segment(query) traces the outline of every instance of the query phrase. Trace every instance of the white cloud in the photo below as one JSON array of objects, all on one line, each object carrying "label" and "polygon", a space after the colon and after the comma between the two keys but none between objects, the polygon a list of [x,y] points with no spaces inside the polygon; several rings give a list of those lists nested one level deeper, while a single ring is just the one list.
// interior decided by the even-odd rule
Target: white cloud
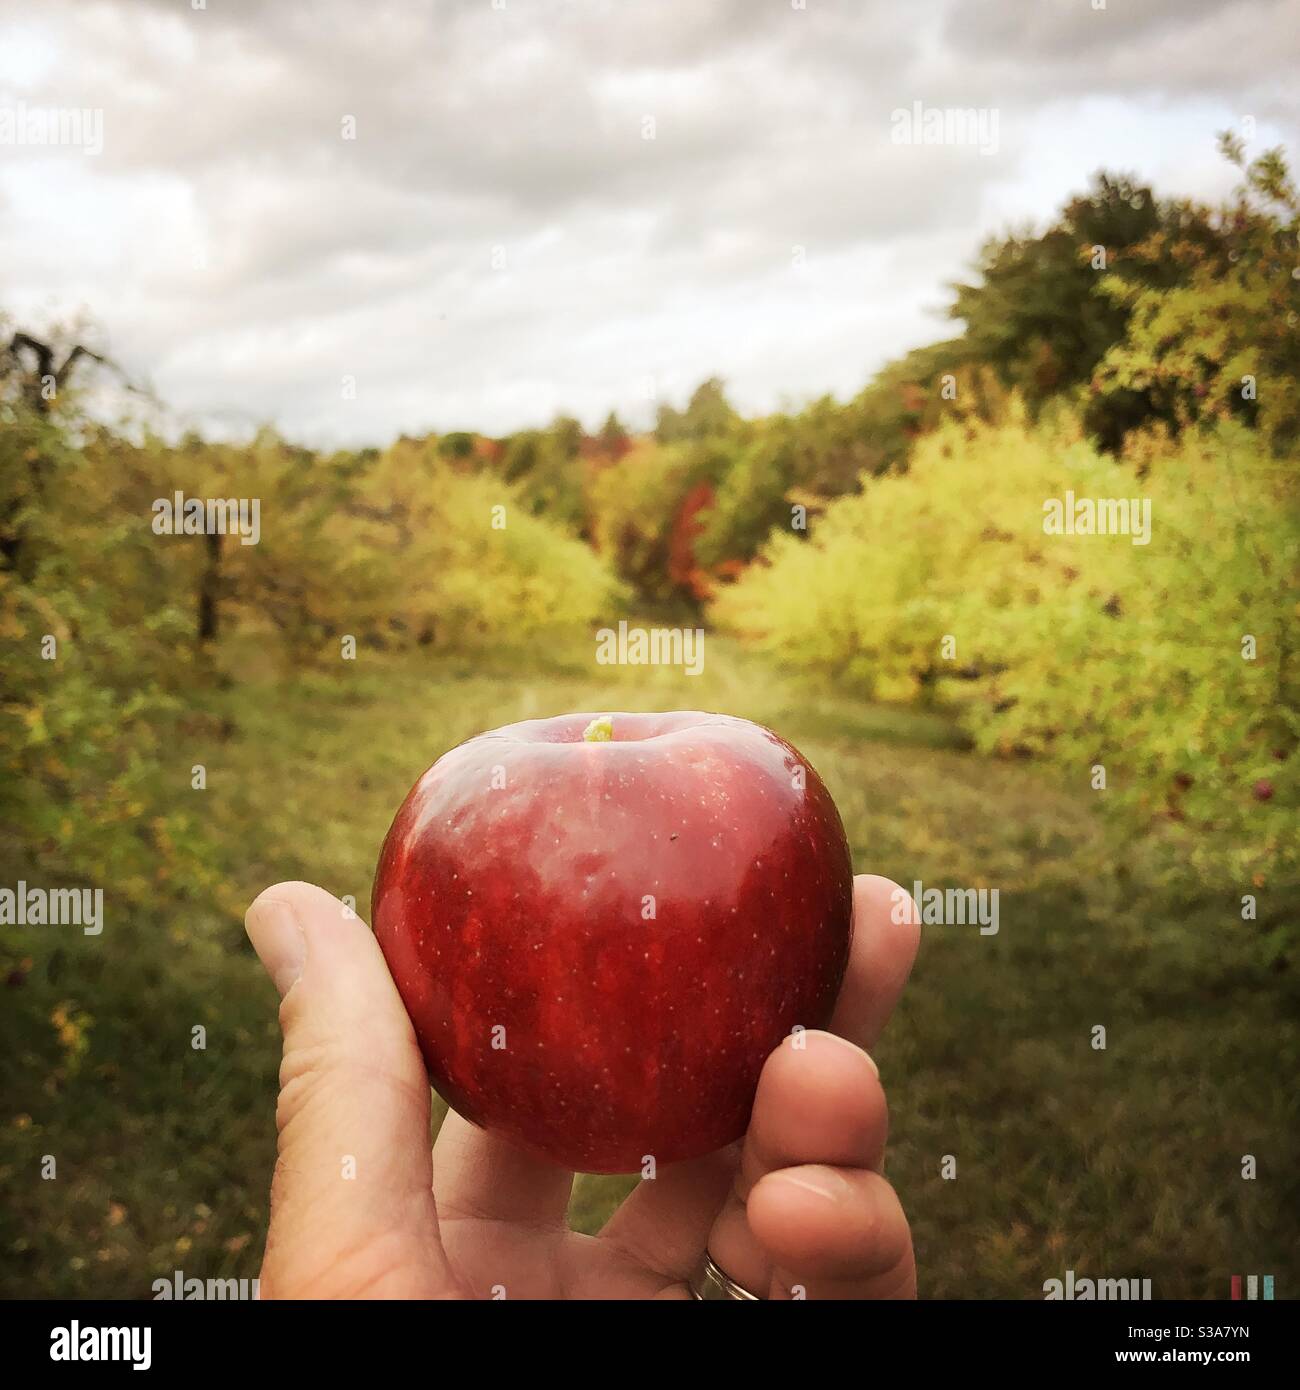
[{"label": "white cloud", "polygon": [[[927,7],[921,20],[886,0],[810,0],[804,11],[778,0],[534,0],[443,0],[437,4],[212,0],[199,12],[181,0],[49,0],[0,26],[0,102],[102,108],[105,152],[0,148],[0,306],[32,323],[86,309],[99,320],[115,353],[183,414],[202,421],[270,421],[311,442],[381,442],[401,431],[467,427],[502,432],[568,409],[595,425],[610,406],[646,420],[649,388],[679,398],[707,374],[724,374],[737,401],[754,411],[829,391],[852,393],[882,361],[945,332],[942,284],[960,274],[986,235],[1012,220],[1043,219],[1102,164],[1154,179],[1159,192],[1217,195],[1228,178],[1211,147],[1214,128],[1254,113],[1264,138],[1295,139],[1296,36],[1280,0],[1092,5],[1086,0]],[[918,100],[933,106],[993,106],[999,113],[999,151],[891,144],[890,112]],[[358,378],[357,400],[341,399],[342,376]],[[356,118],[357,140],[342,139],[343,117]]]}]

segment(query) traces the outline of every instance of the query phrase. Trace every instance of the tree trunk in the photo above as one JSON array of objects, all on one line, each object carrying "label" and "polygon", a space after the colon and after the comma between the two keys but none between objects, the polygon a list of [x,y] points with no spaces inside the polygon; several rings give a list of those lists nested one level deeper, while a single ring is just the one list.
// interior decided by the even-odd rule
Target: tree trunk
[{"label": "tree trunk", "polygon": [[198,639],[200,643],[213,641],[218,636],[220,568],[223,536],[218,532],[211,532],[204,535],[206,563],[200,582],[198,601]]}]

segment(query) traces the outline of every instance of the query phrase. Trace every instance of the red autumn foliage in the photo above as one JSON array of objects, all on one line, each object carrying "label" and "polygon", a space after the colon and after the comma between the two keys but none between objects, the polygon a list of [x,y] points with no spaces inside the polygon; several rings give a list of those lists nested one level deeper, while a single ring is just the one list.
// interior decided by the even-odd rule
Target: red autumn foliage
[{"label": "red autumn foliage", "polygon": [[715,491],[709,482],[701,482],[688,491],[677,511],[670,531],[668,566],[669,576],[674,585],[689,592],[695,599],[702,601],[708,598],[713,589],[709,574],[697,565],[695,554],[695,542],[704,527],[698,515],[715,504]]}]

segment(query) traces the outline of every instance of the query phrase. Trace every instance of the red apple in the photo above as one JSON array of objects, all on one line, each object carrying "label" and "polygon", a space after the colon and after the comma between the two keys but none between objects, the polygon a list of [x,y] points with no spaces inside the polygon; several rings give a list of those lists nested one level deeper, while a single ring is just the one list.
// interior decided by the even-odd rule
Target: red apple
[{"label": "red apple", "polygon": [[842,980],[851,937],[852,875],[844,828],[828,791],[795,749],[772,732],[742,719],[694,711],[662,714],[571,715],[519,723],[471,739],[443,756],[420,778],[398,812],[381,852],[372,902],[373,927],[410,1016],[435,1088],[463,1117],[561,1165],[586,1172],[620,1172],[699,1156],[739,1138],[746,1126],[760,1069],[769,1052],[793,1029],[825,1026]]}]

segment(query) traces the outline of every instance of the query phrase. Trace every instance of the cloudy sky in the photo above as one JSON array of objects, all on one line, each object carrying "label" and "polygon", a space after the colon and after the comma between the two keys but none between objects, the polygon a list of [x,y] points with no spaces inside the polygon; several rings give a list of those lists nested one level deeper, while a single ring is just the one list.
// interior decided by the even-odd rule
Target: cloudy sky
[{"label": "cloudy sky", "polygon": [[[1219,197],[1234,181],[1214,150],[1215,130],[1253,120],[1253,147],[1300,144],[1300,0],[429,0],[0,0],[0,312],[27,326],[89,314],[104,344],[187,422],[232,433],[264,420],[311,444],[384,442],[399,433],[470,427],[497,434],[568,411],[595,427],[610,407],[643,424],[657,399],[680,401],[701,378],[719,374],[747,412],[856,390],[884,360],[946,333],[944,283],[961,274],[985,236],[1012,223],[1040,222],[1099,166],[1134,171],[1163,192]],[[981,110],[983,138],[968,143],[904,144],[894,111]],[[88,113],[57,145],[33,143],[49,109]]]}]

